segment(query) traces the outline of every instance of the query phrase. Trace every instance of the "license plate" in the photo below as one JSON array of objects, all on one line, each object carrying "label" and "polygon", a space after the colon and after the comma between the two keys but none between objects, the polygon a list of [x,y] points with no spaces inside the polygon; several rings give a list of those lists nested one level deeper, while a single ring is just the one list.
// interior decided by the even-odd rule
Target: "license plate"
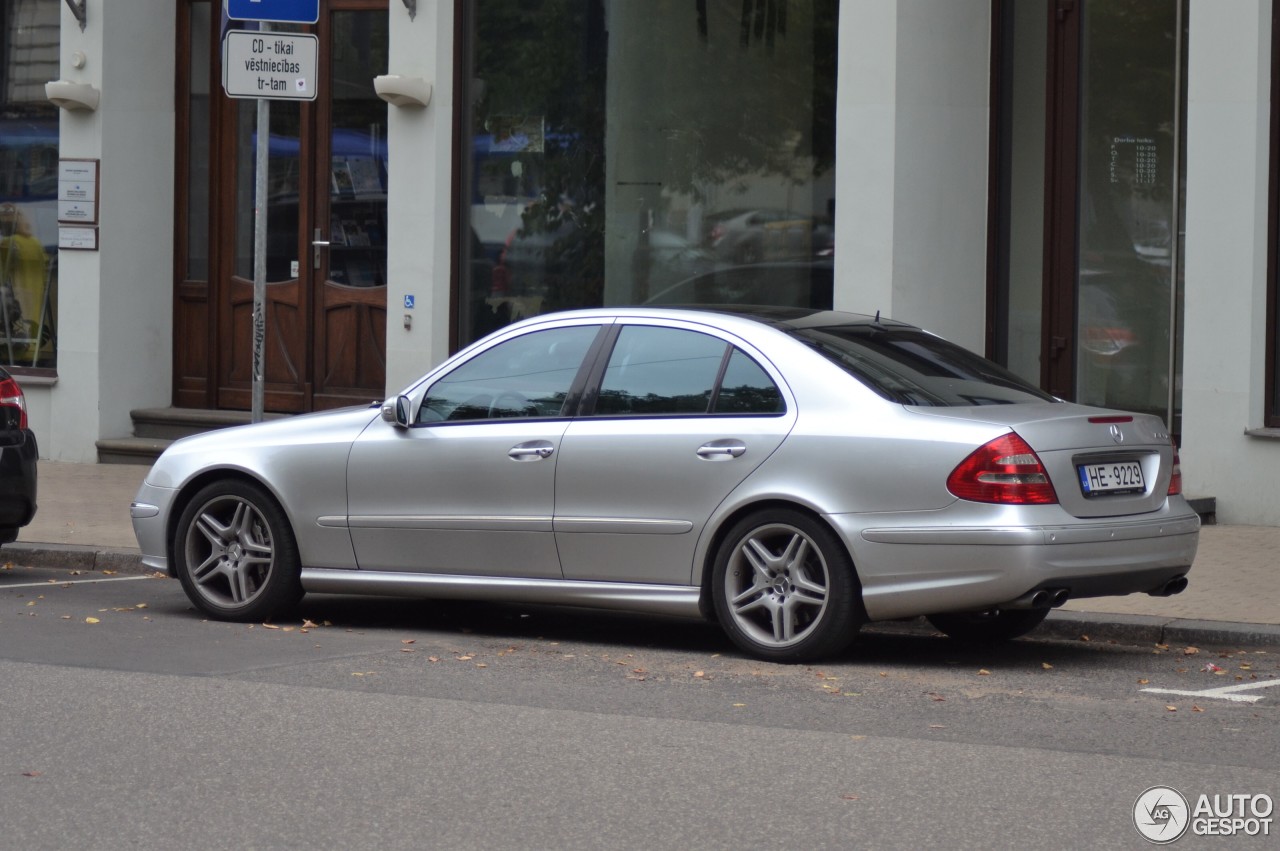
[{"label": "license plate", "polygon": [[1107,494],[1137,493],[1145,491],[1145,484],[1141,465],[1135,461],[1124,461],[1093,464],[1079,465],[1078,470],[1083,492],[1087,495],[1093,496]]}]

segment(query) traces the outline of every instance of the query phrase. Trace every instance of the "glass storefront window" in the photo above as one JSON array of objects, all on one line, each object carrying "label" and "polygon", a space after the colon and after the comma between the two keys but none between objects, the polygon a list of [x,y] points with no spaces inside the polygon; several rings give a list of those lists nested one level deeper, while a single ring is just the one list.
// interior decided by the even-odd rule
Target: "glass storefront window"
[{"label": "glass storefront window", "polygon": [[1177,155],[1180,145],[1182,8],[1178,0],[1112,0],[1084,4],[1080,157],[1077,361],[1077,398],[1079,402],[1161,415],[1176,433],[1180,411],[1179,358],[1175,344],[1180,324],[1179,262],[1180,178]]},{"label": "glass storefront window", "polygon": [[[834,203],[834,110],[838,0],[764,0],[746,5],[738,0],[479,0],[462,5],[469,42],[468,153],[463,166],[464,240],[458,338],[462,344],[516,319],[557,309],[608,304],[722,302],[830,305]],[[764,273],[742,276],[744,266]]]},{"label": "glass storefront window", "polygon": [[0,363],[7,366],[55,368],[56,360],[57,250],[58,113],[45,97],[44,83],[59,76],[60,3],[56,0],[10,0],[0,5]]}]

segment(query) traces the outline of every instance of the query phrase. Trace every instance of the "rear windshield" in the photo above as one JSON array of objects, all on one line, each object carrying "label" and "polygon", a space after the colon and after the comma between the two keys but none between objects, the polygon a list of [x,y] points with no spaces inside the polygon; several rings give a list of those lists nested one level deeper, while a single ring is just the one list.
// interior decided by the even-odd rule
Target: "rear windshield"
[{"label": "rear windshield", "polygon": [[791,330],[791,334],[844,369],[886,399],[906,405],[938,407],[957,407],[1051,401],[1055,399],[997,364],[933,335],[915,328],[867,324]]}]

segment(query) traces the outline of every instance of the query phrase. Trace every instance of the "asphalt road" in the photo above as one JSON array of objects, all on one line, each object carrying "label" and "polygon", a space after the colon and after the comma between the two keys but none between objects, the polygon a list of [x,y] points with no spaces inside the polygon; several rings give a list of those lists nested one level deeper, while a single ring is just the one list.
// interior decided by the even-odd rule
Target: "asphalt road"
[{"label": "asphalt road", "polygon": [[[1147,847],[1133,826],[1133,801],[1150,786],[1169,785],[1187,795],[1280,794],[1280,654],[1243,648],[1126,646],[1097,641],[1022,640],[996,649],[967,650],[917,627],[868,630],[848,654],[819,666],[778,666],[742,658],[713,626],[695,622],[538,607],[308,597],[295,621],[247,625],[207,621],[190,608],[176,580],[9,567],[0,571],[0,848],[696,848]],[[1187,836],[1176,847],[1276,848],[1276,838]]]}]

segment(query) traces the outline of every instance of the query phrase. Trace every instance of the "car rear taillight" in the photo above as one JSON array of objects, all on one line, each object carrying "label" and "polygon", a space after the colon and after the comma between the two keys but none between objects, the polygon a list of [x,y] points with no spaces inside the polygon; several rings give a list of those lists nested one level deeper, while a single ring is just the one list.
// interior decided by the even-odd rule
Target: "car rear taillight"
[{"label": "car rear taillight", "polygon": [[1017,433],[1009,433],[987,443],[975,451],[956,467],[947,479],[949,492],[962,499],[979,502],[1017,505],[1058,503],[1056,493],[1039,458],[1027,443]]},{"label": "car rear taillight", "polygon": [[[10,377],[0,380],[0,408],[12,409],[6,412],[6,420],[11,428],[15,419],[17,428],[25,430],[28,426],[27,407],[24,393],[16,380]],[[11,410],[16,408],[16,413]]]},{"label": "car rear taillight", "polygon": [[1170,495],[1180,495],[1182,492],[1182,478],[1178,448],[1175,441],[1173,445],[1172,467],[1172,471],[1167,493]]}]

